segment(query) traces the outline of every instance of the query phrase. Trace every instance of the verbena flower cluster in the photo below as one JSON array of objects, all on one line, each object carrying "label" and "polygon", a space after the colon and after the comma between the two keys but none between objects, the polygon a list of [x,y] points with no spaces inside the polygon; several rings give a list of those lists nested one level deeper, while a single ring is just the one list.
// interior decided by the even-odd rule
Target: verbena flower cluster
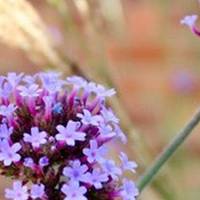
[{"label": "verbena flower cluster", "polygon": [[6,76],[0,76],[0,168],[3,175],[11,177],[15,180],[12,188],[5,190],[5,198],[13,200],[30,200],[34,199],[49,200],[112,200],[116,199],[131,200],[135,200],[138,195],[138,191],[134,182],[123,177],[123,173],[128,170],[134,172],[137,166],[135,162],[129,161],[126,154],[122,152],[119,154],[118,165],[114,160],[109,158],[108,150],[109,146],[106,144],[115,139],[119,139],[126,143],[126,138],[119,126],[119,120],[114,114],[111,109],[106,106],[105,98],[114,95],[115,91],[112,89],[107,90],[102,86],[76,76],[69,77],[65,80],[60,79],[60,73],[48,72],[46,73],[39,73],[32,76],[22,74],[10,73]]}]

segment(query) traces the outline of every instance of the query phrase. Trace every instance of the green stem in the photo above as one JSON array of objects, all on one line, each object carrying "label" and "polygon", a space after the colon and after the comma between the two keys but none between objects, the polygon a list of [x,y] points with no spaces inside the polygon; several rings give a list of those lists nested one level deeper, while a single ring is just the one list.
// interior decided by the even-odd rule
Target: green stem
[{"label": "green stem", "polygon": [[190,134],[200,121],[200,108],[198,111],[192,118],[185,126],[175,137],[172,141],[164,150],[153,163],[151,167],[148,169],[147,170],[139,180],[137,183],[138,189],[139,187],[140,192],[149,184],[159,171],[163,165],[164,165],[177,149],[185,140]]}]

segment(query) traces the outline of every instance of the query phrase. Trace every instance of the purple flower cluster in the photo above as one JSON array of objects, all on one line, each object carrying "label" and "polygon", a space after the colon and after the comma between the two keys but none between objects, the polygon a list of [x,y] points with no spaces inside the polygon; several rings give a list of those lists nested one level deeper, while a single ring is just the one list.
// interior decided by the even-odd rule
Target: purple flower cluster
[{"label": "purple flower cluster", "polygon": [[116,139],[126,142],[126,138],[119,126],[119,120],[114,114],[111,109],[106,107],[105,98],[116,94],[113,89],[108,90],[102,86],[86,80],[80,77],[74,76],[70,77],[65,80],[60,80],[60,74],[53,72],[39,73],[33,76],[29,76],[22,74],[10,73],[6,76],[0,76],[0,168],[3,175],[11,177],[16,180],[13,184],[13,188],[5,190],[5,198],[13,200],[30,200],[34,199],[49,200],[113,200],[117,199],[128,200],[135,200],[138,195],[138,190],[134,182],[121,177],[125,171],[135,172],[137,165],[134,161],[129,161],[127,155],[122,152],[119,155],[118,164],[113,160],[109,158],[109,142]]}]

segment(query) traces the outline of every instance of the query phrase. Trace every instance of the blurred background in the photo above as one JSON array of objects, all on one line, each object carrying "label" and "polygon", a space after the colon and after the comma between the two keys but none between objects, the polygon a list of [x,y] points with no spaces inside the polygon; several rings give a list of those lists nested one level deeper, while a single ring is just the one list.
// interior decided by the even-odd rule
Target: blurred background
[{"label": "blurred background", "polygon": [[[115,87],[119,96],[110,103],[118,113],[122,123],[123,129],[129,137],[129,144],[125,147],[130,157],[139,163],[138,174],[134,177],[135,181],[149,165],[156,156],[186,122],[199,105],[200,99],[200,38],[195,37],[186,27],[181,26],[179,21],[187,14],[200,13],[200,3],[196,0],[171,0],[167,1],[151,0],[5,0],[0,0],[0,67],[1,75],[11,71],[31,73],[49,69],[59,70],[65,74],[80,74],[111,87]],[[142,193],[139,199],[144,200],[198,200],[200,196],[200,175],[199,171],[200,161],[200,128],[197,128],[185,144],[162,170],[151,186]],[[1,177],[0,199],[4,199],[3,190],[9,182]]]}]

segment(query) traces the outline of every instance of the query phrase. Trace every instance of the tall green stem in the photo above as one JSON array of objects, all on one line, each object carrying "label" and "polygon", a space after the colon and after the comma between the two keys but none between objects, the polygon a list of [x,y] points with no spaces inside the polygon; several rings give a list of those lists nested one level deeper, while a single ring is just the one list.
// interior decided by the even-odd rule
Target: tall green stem
[{"label": "tall green stem", "polygon": [[172,141],[164,150],[153,163],[152,165],[144,174],[139,180],[137,183],[138,189],[139,187],[140,192],[149,184],[159,171],[161,168],[166,162],[174,153],[177,149],[185,140],[190,134],[200,121],[200,108],[198,111],[192,118],[185,126],[175,137]]}]

